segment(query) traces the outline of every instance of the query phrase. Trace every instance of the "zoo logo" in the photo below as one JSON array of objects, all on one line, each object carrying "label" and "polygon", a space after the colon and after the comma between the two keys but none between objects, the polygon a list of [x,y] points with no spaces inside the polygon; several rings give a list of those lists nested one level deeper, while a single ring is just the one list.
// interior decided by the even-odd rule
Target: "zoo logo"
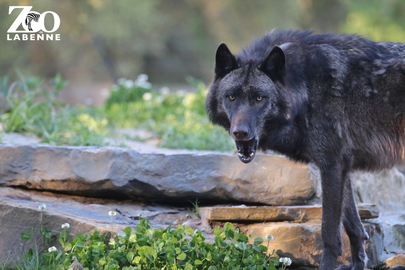
[{"label": "zoo logo", "polygon": [[[60,18],[58,14],[52,11],[46,11],[42,13],[35,11],[31,11],[32,6],[9,6],[9,15],[16,9],[21,9],[20,13],[10,27],[7,32],[7,40],[60,40],[60,34],[51,34],[59,29],[61,23]],[[53,16],[53,25],[52,29],[48,30],[45,25],[45,19],[48,14]],[[18,30],[22,28],[21,27],[25,30]]]}]

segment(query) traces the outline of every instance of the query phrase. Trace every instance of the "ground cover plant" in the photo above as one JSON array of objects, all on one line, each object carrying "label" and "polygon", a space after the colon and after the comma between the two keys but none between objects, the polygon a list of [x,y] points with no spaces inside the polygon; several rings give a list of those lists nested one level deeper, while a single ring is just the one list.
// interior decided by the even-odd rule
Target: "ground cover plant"
[{"label": "ground cover plant", "polygon": [[[123,233],[117,235],[114,231],[102,233],[96,231],[91,234],[79,234],[75,236],[70,234],[70,225],[66,223],[61,225],[63,231],[55,234],[50,230],[41,226],[38,230],[43,239],[37,245],[30,247],[21,257],[15,266],[0,267],[3,270],[9,269],[22,270],[39,270],[46,269],[61,270],[74,269],[75,264],[79,269],[110,270],[114,269],[133,270],[138,269],[181,270],[205,269],[209,270],[232,269],[272,270],[284,269],[291,264],[291,260],[287,258],[278,258],[266,255],[272,236],[267,236],[265,240],[244,235],[230,223],[226,223],[222,229],[214,229],[214,239],[207,242],[201,231],[194,230],[189,227],[180,225],[176,228],[171,227],[152,229],[147,219],[141,219],[136,228],[125,228]],[[21,237],[23,241],[30,240],[34,233],[34,228],[26,232],[22,232]],[[108,213],[112,217],[112,225],[116,212],[112,211]],[[43,204],[40,208],[42,216],[46,208]]]},{"label": "ground cover plant", "polygon": [[3,132],[12,132],[29,134],[41,138],[42,142],[60,145],[64,144],[69,145],[104,145],[104,139],[107,134],[107,120],[102,116],[87,112],[85,108],[77,108],[66,105],[56,99],[58,94],[67,84],[59,74],[56,77],[48,82],[38,77],[31,77],[25,78],[21,76],[19,80],[9,83],[7,77],[3,77],[0,81],[1,92],[0,119]]},{"label": "ground cover plant", "polygon": [[172,92],[167,88],[163,88],[159,90],[154,89],[148,81],[146,75],[140,75],[135,81],[123,79],[118,80],[117,85],[113,87],[112,92],[106,103],[105,112],[107,118],[113,126],[123,128],[136,127],[140,127],[150,131],[156,136],[161,138],[160,146],[170,148],[180,148],[204,150],[212,150],[229,151],[234,148],[232,143],[226,133],[221,129],[211,124],[208,120],[205,110],[205,100],[207,93],[207,88],[203,83],[190,78],[188,80],[189,84],[193,86],[194,90],[193,92],[180,91]]},{"label": "ground cover plant", "polygon": [[58,93],[68,84],[58,74],[53,80],[47,81],[37,77],[26,77],[20,76],[19,80],[10,83],[7,77],[3,77],[0,81],[0,108],[2,128],[4,132],[13,132],[30,134],[39,137],[43,142],[58,145],[89,145],[102,146],[108,144],[106,138],[116,136],[114,130],[121,128],[140,128],[148,131],[161,142],[159,146],[169,148],[230,151],[234,148],[227,135],[221,128],[214,126],[209,122],[205,112],[204,103],[207,90],[204,84],[189,78],[189,82],[193,87],[194,91],[170,91],[167,87],[157,90],[153,88],[146,75],[141,75],[135,80],[120,79],[111,89],[111,93],[104,106],[98,107],[89,107],[82,106],[72,107],[57,101]]}]

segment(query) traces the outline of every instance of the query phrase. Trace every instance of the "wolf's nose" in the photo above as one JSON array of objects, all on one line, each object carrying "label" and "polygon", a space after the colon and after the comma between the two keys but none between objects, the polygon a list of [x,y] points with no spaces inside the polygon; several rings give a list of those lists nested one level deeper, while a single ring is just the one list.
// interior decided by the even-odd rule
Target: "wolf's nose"
[{"label": "wolf's nose", "polygon": [[248,128],[240,127],[236,127],[233,132],[233,136],[234,135],[236,139],[247,139],[249,135],[249,133],[247,129]]}]

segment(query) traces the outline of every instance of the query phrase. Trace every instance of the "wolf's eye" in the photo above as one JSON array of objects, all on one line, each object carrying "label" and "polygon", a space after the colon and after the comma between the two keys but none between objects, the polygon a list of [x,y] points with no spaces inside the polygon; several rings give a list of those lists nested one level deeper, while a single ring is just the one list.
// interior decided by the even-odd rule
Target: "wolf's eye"
[{"label": "wolf's eye", "polygon": [[232,101],[233,101],[237,98],[233,95],[229,95],[229,99]]},{"label": "wolf's eye", "polygon": [[260,101],[264,98],[261,96],[257,96],[256,99],[258,101]]}]

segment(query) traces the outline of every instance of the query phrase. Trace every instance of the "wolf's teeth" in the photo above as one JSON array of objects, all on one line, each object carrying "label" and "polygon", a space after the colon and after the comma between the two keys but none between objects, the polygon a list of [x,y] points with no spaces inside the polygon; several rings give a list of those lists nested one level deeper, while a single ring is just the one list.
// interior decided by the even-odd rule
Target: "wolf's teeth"
[{"label": "wolf's teeth", "polygon": [[242,153],[238,153],[239,158],[240,157],[243,157],[243,154]]},{"label": "wolf's teeth", "polygon": [[254,153],[252,152],[248,155],[251,157],[255,156],[254,155]]}]

